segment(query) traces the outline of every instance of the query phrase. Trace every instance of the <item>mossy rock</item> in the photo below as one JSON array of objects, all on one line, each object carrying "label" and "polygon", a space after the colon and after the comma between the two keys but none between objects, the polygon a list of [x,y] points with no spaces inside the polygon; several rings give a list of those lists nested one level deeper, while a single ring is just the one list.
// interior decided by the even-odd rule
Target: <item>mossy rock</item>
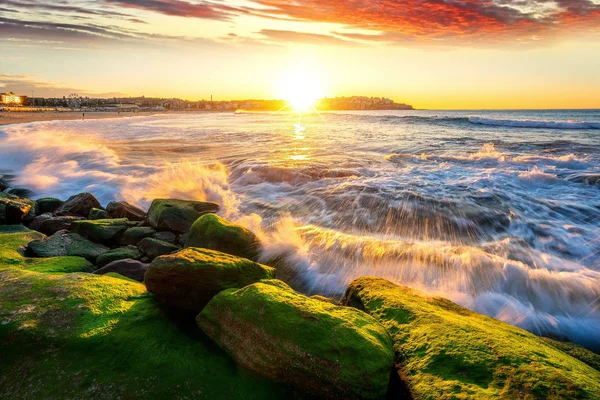
[{"label": "mossy rock", "polygon": [[152,237],[157,231],[153,228],[149,227],[133,227],[126,230],[123,234],[121,238],[121,245],[136,245],[143,239],[147,237]]},{"label": "mossy rock", "polygon": [[28,247],[36,257],[42,257],[71,256],[77,256],[85,258],[91,262],[95,262],[97,257],[110,249],[100,244],[93,243],[77,234],[66,231],[60,231],[51,236],[36,240],[31,241],[28,245]]},{"label": "mossy rock", "polygon": [[219,207],[216,203],[170,199],[155,199],[152,203],[148,212],[147,219],[150,226],[159,230],[166,230],[178,233],[184,233],[188,231],[193,223],[201,216],[208,213],[213,213],[219,211]]},{"label": "mossy rock", "polygon": [[381,278],[363,277],[353,281],[346,290],[346,303],[365,310],[387,328],[393,338],[399,375],[403,378],[414,399],[446,399],[454,398],[487,399],[494,398],[515,399],[597,399],[600,392],[600,373],[591,367],[548,344],[534,335],[514,326],[468,310],[445,299],[427,296],[409,288],[399,286]]},{"label": "mossy rock", "polygon": [[97,257],[96,264],[99,268],[101,268],[112,262],[117,260],[130,259],[135,259],[139,257],[139,251],[135,248],[122,247],[110,250],[103,253]]},{"label": "mossy rock", "polygon": [[88,218],[90,220],[92,220],[109,219],[110,217],[107,211],[102,209],[94,208],[92,208],[89,213]]},{"label": "mossy rock", "polygon": [[0,271],[0,398],[16,400],[43,399],[88,399],[93,400],[140,399],[275,399],[288,398],[292,394],[284,387],[252,374],[241,373],[229,357],[200,332],[192,321],[180,320],[175,324],[173,316],[165,314],[146,291],[143,285],[118,275],[104,276],[83,273],[63,274],[45,274],[11,268]]},{"label": "mossy rock", "polygon": [[29,258],[24,256],[28,243],[34,240],[40,240],[45,236],[29,229],[21,225],[12,225],[10,226],[0,226],[0,269],[13,268],[21,268],[46,273],[90,272],[93,270],[93,265],[82,257],[75,257],[67,256],[63,257],[41,258]]},{"label": "mossy rock", "polygon": [[207,214],[197,219],[190,229],[188,238],[184,247],[198,247],[212,249],[233,255],[250,259],[256,261],[259,255],[261,246],[259,240],[254,233],[243,227],[229,222],[215,214]]},{"label": "mossy rock", "polygon": [[36,215],[29,214],[35,204],[36,203],[30,200],[13,197],[4,194],[4,197],[0,198],[0,224],[5,224],[10,225],[15,224],[19,224],[28,219],[28,216],[31,215],[31,220]]},{"label": "mossy rock", "polygon": [[61,200],[56,198],[46,197],[48,198],[43,198],[36,200],[37,205],[39,214],[50,213],[55,212],[64,202]]},{"label": "mossy rock", "polygon": [[169,254],[179,250],[180,247],[167,242],[150,237],[142,239],[138,245],[139,250],[151,260],[152,260],[159,256]]},{"label": "mossy rock", "polygon": [[102,208],[100,203],[96,197],[90,193],[85,192],[70,197],[53,212],[58,215],[74,215],[81,216],[87,218],[92,208]]},{"label": "mossy rock", "polygon": [[393,365],[394,355],[392,340],[386,329],[368,314],[352,308],[338,306],[299,294],[280,281],[263,281],[242,288],[224,291],[215,296],[196,318],[201,329],[243,366],[272,379],[290,385],[302,394],[322,398],[357,399],[376,399],[385,397]]},{"label": "mossy rock", "polygon": [[118,219],[83,220],[73,221],[71,224],[71,231],[98,243],[109,244],[118,243],[121,238],[122,233],[130,227],[130,222],[126,219],[120,218]]},{"label": "mossy rock", "polygon": [[162,302],[168,306],[198,312],[220,291],[232,288],[240,288],[263,279],[269,279],[274,277],[275,269],[248,260],[212,250],[195,248],[188,248],[173,254],[161,256],[153,260],[146,273],[144,281],[148,290],[152,293]]}]

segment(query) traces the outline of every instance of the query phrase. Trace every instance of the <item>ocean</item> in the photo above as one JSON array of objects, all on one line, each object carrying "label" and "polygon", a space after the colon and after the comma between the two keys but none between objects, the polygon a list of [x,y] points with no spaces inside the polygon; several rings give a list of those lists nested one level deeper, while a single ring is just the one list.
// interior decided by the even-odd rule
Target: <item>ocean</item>
[{"label": "ocean", "polygon": [[120,198],[147,208],[153,198],[176,198],[215,201],[222,205],[221,215],[255,230],[264,243],[263,258],[283,257],[288,267],[284,273],[290,285],[305,292],[341,297],[346,285],[357,276],[375,275],[446,298],[471,309],[536,333],[568,339],[600,351],[600,110],[576,111],[378,111],[332,112],[302,116],[286,113],[231,113],[175,114],[99,120],[41,122],[0,127],[0,174],[15,174],[13,184],[34,190],[35,198],[50,196],[64,198],[86,190],[95,194],[103,204]]}]

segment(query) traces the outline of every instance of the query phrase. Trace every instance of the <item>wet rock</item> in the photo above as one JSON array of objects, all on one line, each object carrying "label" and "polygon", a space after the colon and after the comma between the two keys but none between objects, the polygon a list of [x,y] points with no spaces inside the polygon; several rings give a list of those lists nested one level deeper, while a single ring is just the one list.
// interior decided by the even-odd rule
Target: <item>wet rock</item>
[{"label": "wet rock", "polygon": [[233,288],[240,288],[263,279],[269,279],[275,276],[275,269],[248,260],[212,250],[195,248],[187,248],[176,253],[159,257],[152,262],[146,274],[145,283],[149,291],[155,295],[158,300],[171,307],[198,312],[207,304],[210,299],[222,290]]},{"label": "wet rock", "polygon": [[352,281],[345,292],[345,304],[364,310],[386,327],[391,334],[396,354],[396,365],[412,397],[416,399],[432,399],[455,398],[457,393],[468,393],[468,398],[580,398],[595,397],[600,391],[600,373],[587,365],[555,349],[535,336],[519,328],[471,311],[442,298],[429,296],[406,287],[399,286],[381,278],[363,277]]},{"label": "wet rock", "polygon": [[19,224],[27,220],[31,210],[32,210],[32,203],[36,204],[28,199],[22,199],[10,195],[4,194],[0,197],[0,224],[12,225],[13,224]]},{"label": "wet rock", "polygon": [[55,214],[60,215],[75,215],[84,217],[88,217],[89,213],[92,208],[102,208],[99,202],[96,197],[89,193],[84,192],[76,195],[72,196],[55,210]]},{"label": "wet rock", "polygon": [[143,239],[147,237],[152,237],[156,232],[156,230],[150,227],[131,227],[126,230],[123,234],[121,238],[121,245],[137,245]]},{"label": "wet rock", "polygon": [[159,230],[166,230],[178,233],[184,233],[188,231],[193,223],[201,216],[208,213],[215,213],[220,209],[216,203],[168,199],[157,199],[153,201],[149,210],[147,220],[150,226]]},{"label": "wet rock", "polygon": [[27,226],[30,229],[38,231],[43,222],[48,220],[52,218],[53,217],[51,213],[45,213],[35,217]]},{"label": "wet rock", "polygon": [[226,290],[216,295],[197,316],[198,326],[241,365],[271,379],[291,386],[298,392],[310,397],[333,399],[383,399],[386,393],[394,360],[394,351],[390,335],[382,325],[366,313],[349,307],[343,307],[311,298],[295,292],[281,281],[267,280],[250,285],[238,290]]},{"label": "wet rock", "polygon": [[198,247],[211,249],[257,261],[261,247],[259,239],[249,230],[241,226],[233,224],[220,217],[215,214],[207,214],[197,219],[190,229],[188,238],[184,247]]},{"label": "wet rock", "polygon": [[107,211],[100,209],[96,208],[92,208],[89,213],[88,218],[90,220],[109,219],[110,217]]},{"label": "wet rock", "polygon": [[83,220],[83,217],[73,216],[57,216],[49,218],[45,218],[40,224],[37,230],[42,233],[46,235],[52,235],[57,232],[63,230],[69,230],[73,221]]},{"label": "wet rock", "polygon": [[185,244],[189,236],[189,232],[187,232],[185,233],[180,235],[178,238],[177,242],[180,246],[185,247]]},{"label": "wet rock", "polygon": [[71,231],[98,243],[109,244],[114,244],[118,243],[123,232],[129,228],[130,224],[128,220],[123,218],[118,219],[85,220],[73,221],[71,225]]},{"label": "wet rock", "polygon": [[42,214],[55,212],[64,202],[61,200],[54,198],[43,198],[36,200],[36,201],[38,208],[38,213]]},{"label": "wet rock", "polygon": [[138,247],[142,254],[146,256],[151,260],[152,260],[159,256],[169,254],[180,249],[179,247],[170,243],[166,242],[153,238],[148,237],[143,239],[139,242]]},{"label": "wet rock", "polygon": [[121,259],[112,262],[93,272],[95,274],[103,275],[109,273],[117,273],[128,278],[135,280],[139,282],[143,282],[145,274],[150,264],[140,262],[140,261],[132,259]]},{"label": "wet rock", "polygon": [[162,231],[154,234],[152,237],[159,240],[173,244],[175,244],[177,240],[177,235],[172,232],[166,231]]},{"label": "wet rock", "polygon": [[137,248],[133,246],[129,247],[122,247],[110,250],[105,252],[98,256],[95,264],[99,267],[103,267],[112,262],[117,260],[130,259],[137,259],[140,255]]},{"label": "wet rock", "polygon": [[33,196],[35,194],[30,190],[25,188],[13,187],[14,188],[9,188],[4,190],[5,193],[10,194],[16,196],[20,198],[29,198]]},{"label": "wet rock", "polygon": [[111,218],[126,218],[132,221],[142,221],[146,219],[146,214],[143,210],[124,201],[114,201],[107,204],[106,210]]},{"label": "wet rock", "polygon": [[29,243],[28,247],[35,256],[40,257],[75,256],[83,257],[94,263],[97,257],[108,250],[108,248],[99,244],[93,243],[77,234],[66,231],[60,231],[52,235]]}]

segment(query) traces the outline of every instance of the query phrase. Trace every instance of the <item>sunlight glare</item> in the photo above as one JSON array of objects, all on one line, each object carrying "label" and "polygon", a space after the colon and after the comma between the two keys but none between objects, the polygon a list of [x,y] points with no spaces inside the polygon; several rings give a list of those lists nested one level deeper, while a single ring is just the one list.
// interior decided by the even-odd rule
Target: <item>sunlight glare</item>
[{"label": "sunlight glare", "polygon": [[287,101],[294,111],[299,112],[308,112],[313,108],[315,101],[324,95],[323,87],[318,77],[314,74],[304,71],[292,71],[285,76],[281,84],[281,92],[283,99]]}]

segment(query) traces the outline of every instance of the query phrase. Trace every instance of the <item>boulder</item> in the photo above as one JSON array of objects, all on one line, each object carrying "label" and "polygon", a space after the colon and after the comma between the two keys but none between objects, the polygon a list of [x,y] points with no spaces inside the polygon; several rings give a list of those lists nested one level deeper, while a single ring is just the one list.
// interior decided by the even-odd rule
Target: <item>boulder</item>
[{"label": "boulder", "polygon": [[309,397],[336,399],[383,399],[386,393],[394,360],[393,344],[389,334],[374,318],[363,312],[349,307],[343,307],[311,298],[295,292],[281,281],[267,280],[250,285],[238,290],[226,290],[216,295],[197,316],[197,322],[200,328],[239,363],[243,366],[276,381],[289,385],[297,391]]},{"label": "boulder", "polygon": [[124,201],[114,201],[107,204],[106,210],[111,218],[126,218],[132,221],[142,221],[146,219],[146,214],[143,210]]},{"label": "boulder", "polygon": [[71,231],[85,237],[94,242],[108,244],[117,244],[121,238],[122,233],[129,228],[130,224],[128,220],[123,218],[118,219],[85,220],[73,221],[71,225]]},{"label": "boulder", "polygon": [[595,398],[600,391],[600,373],[584,363],[564,353],[530,333],[508,324],[468,310],[443,298],[431,297],[406,287],[399,286],[380,278],[365,277],[354,280],[348,287],[345,294],[346,304],[365,310],[381,323],[391,333],[395,348],[397,369],[413,399],[432,399],[455,398],[459,392],[463,398],[553,399]]},{"label": "boulder", "polygon": [[69,230],[73,221],[83,220],[83,217],[73,216],[57,216],[49,218],[45,218],[40,222],[39,226],[36,230],[47,235],[52,235],[57,232],[63,230]]},{"label": "boulder", "polygon": [[154,228],[148,227],[132,227],[125,230],[121,238],[121,245],[136,245],[144,238],[153,236],[156,232]]},{"label": "boulder", "polygon": [[274,277],[275,269],[248,260],[212,250],[195,248],[188,248],[173,254],[161,256],[153,260],[145,276],[145,283],[148,290],[156,296],[158,300],[169,306],[197,312],[201,310],[212,297],[223,290],[233,288],[240,288],[263,279],[269,279]]},{"label": "boulder", "polygon": [[60,215],[75,215],[84,217],[88,217],[89,213],[92,208],[102,208],[99,201],[96,197],[89,193],[84,192],[76,195],[72,196],[55,210],[55,214]]},{"label": "boulder", "polygon": [[97,275],[84,273],[49,274],[35,273],[17,268],[0,269],[0,399],[22,400],[45,399],[129,399],[286,399],[292,395],[288,388],[252,374],[243,374],[235,364],[207,338],[199,332],[193,321],[180,321],[184,326],[174,324],[172,317],[158,307],[153,296],[146,292],[144,285],[116,274]]},{"label": "boulder", "polygon": [[170,243],[162,241],[157,239],[151,238],[143,238],[138,245],[139,250],[146,256],[151,260],[152,260],[159,256],[169,254],[174,252],[180,249],[179,247]]},{"label": "boulder", "polygon": [[175,244],[177,240],[177,235],[172,232],[166,231],[162,231],[154,234],[152,237],[159,240],[173,244]]},{"label": "boulder", "polygon": [[259,239],[249,230],[241,226],[230,223],[224,219],[215,214],[208,214],[202,216],[196,220],[190,229],[188,238],[184,247],[199,247],[211,249],[257,261],[261,247]]},{"label": "boulder", "polygon": [[102,209],[96,208],[92,208],[89,213],[88,218],[90,220],[109,219],[110,217],[107,211]]},{"label": "boulder", "polygon": [[43,222],[48,220],[52,218],[53,217],[51,213],[45,213],[35,217],[27,226],[30,229],[38,231],[40,227]]},{"label": "boulder", "polygon": [[102,275],[109,273],[117,273],[128,278],[135,280],[139,282],[143,282],[145,274],[150,264],[140,262],[140,261],[132,259],[119,259],[111,262],[99,269],[92,273]]},{"label": "boulder", "polygon": [[38,213],[42,214],[47,213],[52,213],[56,211],[64,202],[61,200],[54,198],[43,198],[36,200],[36,201],[38,208]]},{"label": "boulder", "polygon": [[29,198],[33,196],[34,194],[31,190],[24,188],[16,187],[12,187],[14,188],[9,188],[4,190],[5,193],[10,194],[16,196],[20,198]]},{"label": "boulder", "polygon": [[9,195],[3,195],[0,199],[0,224],[12,225],[13,224],[19,224],[28,219],[30,212],[32,209],[32,203],[36,204],[30,200],[17,198]]},{"label": "boulder", "polygon": [[205,214],[217,212],[219,208],[218,204],[207,202],[191,201],[171,199],[155,199],[152,203],[148,212],[147,221],[150,226],[159,230],[167,230],[179,233],[184,233],[188,231],[193,223],[201,216]]},{"label": "boulder", "polygon": [[113,249],[105,252],[98,256],[96,261],[96,265],[101,268],[116,260],[131,259],[135,259],[139,257],[139,251],[134,247],[121,247],[119,248]]},{"label": "boulder", "polygon": [[91,242],[77,234],[66,231],[59,231],[51,236],[32,241],[27,246],[35,256],[40,257],[73,256],[83,257],[92,262],[95,262],[97,257],[104,252],[109,251],[107,247],[97,244]]}]

